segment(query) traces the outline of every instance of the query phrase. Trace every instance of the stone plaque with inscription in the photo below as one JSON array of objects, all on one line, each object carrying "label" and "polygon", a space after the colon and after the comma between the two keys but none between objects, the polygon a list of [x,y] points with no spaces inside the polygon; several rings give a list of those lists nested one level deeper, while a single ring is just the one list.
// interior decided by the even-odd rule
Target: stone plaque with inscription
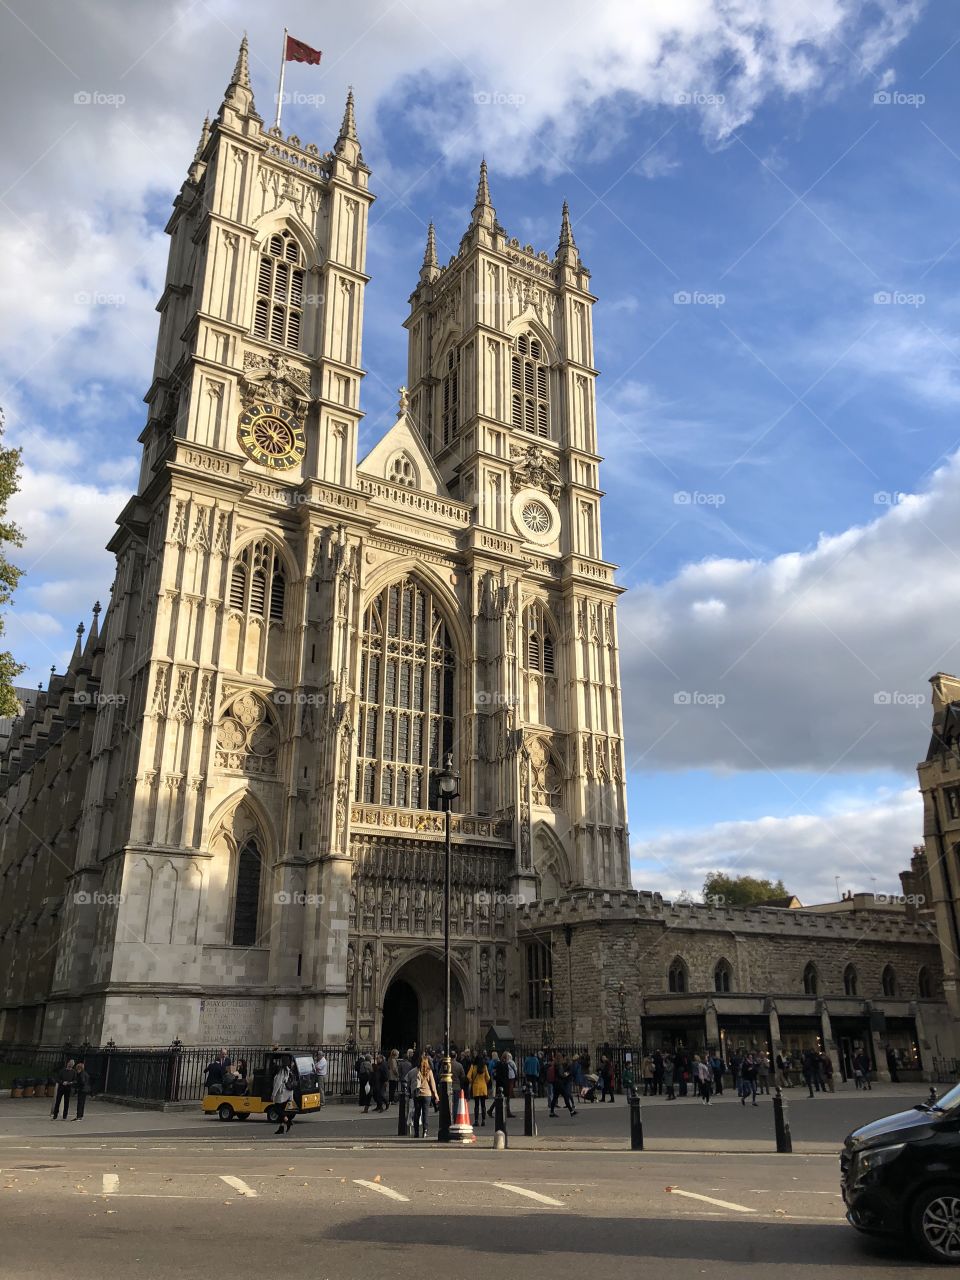
[{"label": "stone plaque with inscription", "polygon": [[200,1036],[203,1043],[211,1045],[259,1045],[263,1043],[263,1002],[255,999],[226,998],[200,1000]]}]

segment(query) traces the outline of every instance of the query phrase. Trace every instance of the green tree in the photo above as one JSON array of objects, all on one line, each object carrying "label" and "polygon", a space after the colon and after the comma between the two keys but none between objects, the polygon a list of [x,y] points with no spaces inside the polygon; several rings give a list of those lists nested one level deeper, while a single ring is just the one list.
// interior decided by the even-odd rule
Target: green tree
[{"label": "green tree", "polygon": [[749,906],[765,900],[790,896],[782,880],[773,881],[744,875],[735,876],[719,871],[708,873],[703,885],[703,893],[704,901],[730,906]]},{"label": "green tree", "polygon": [[[4,412],[0,408],[0,607],[8,603],[23,571],[11,562],[6,553],[7,546],[22,547],[23,535],[19,527],[8,518],[7,510],[10,499],[19,489],[21,458],[21,449],[3,446],[2,441],[5,425]],[[17,715],[18,705],[13,685],[16,678],[24,669],[24,665],[16,662],[9,651],[0,653],[0,716]],[[4,621],[0,615],[0,635],[4,634]]]}]

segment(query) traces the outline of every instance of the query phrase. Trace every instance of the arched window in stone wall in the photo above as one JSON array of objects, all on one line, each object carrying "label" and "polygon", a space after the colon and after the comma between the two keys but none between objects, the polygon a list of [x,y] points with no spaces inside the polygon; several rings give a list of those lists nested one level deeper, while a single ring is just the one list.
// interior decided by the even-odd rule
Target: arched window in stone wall
[{"label": "arched window in stone wall", "polygon": [[232,565],[229,589],[230,609],[260,618],[268,617],[270,621],[282,622],[284,617],[286,585],[285,571],[278,551],[269,540],[260,540],[246,545]]},{"label": "arched window in stone wall", "polygon": [[804,993],[808,995],[815,996],[819,994],[819,976],[816,966],[810,961],[805,967],[803,973],[803,985]]},{"label": "arched window in stone wall", "polygon": [[512,360],[512,426],[542,438],[549,438],[550,396],[550,371],[543,343],[531,334],[522,334],[515,339]]},{"label": "arched window in stone wall", "polygon": [[855,966],[851,963],[846,966],[843,977],[844,989],[844,994],[848,996],[856,996],[859,994],[858,989],[858,975]]},{"label": "arched window in stone wall", "polygon": [[930,999],[934,997],[934,984],[932,976],[929,969],[925,966],[921,966],[918,973],[918,994],[921,999]]},{"label": "arched window in stone wall", "polygon": [[389,483],[408,488],[415,488],[418,484],[418,476],[416,466],[406,452],[400,450],[391,460],[386,473],[386,478]]},{"label": "arched window in stone wall", "polygon": [[898,993],[898,984],[895,970],[892,965],[887,964],[882,971],[881,980],[883,995],[886,997],[896,997]]},{"label": "arched window in stone wall", "polygon": [[356,800],[400,807],[425,808],[432,806],[431,772],[439,768],[446,753],[454,750],[456,661],[450,631],[431,591],[411,575],[382,589],[366,608],[362,633],[358,756],[355,792]]},{"label": "arched window in stone wall", "polygon": [[270,236],[262,248],[257,266],[256,291],[253,332],[258,339],[295,350],[300,349],[304,294],[305,271],[302,251],[298,243],[288,230]]},{"label": "arched window in stone wall", "polygon": [[721,959],[717,964],[714,971],[714,984],[716,993],[729,993],[733,988],[733,970],[731,964],[725,959]]},{"label": "arched window in stone wall", "polygon": [[673,993],[686,993],[689,988],[689,978],[687,966],[681,957],[677,956],[671,963],[668,972],[668,990]]},{"label": "arched window in stone wall", "polygon": [[262,857],[256,838],[248,838],[238,851],[236,863],[232,941],[235,946],[256,946],[259,940],[259,922],[262,876]]}]

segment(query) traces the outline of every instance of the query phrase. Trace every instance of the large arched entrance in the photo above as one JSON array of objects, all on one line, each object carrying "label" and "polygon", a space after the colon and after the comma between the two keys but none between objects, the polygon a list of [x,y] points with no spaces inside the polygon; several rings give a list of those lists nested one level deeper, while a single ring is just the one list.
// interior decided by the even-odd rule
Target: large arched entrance
[{"label": "large arched entrance", "polygon": [[[404,1054],[408,1049],[442,1045],[443,1037],[444,993],[444,970],[442,957],[430,952],[421,952],[401,967],[390,983],[384,996],[380,1043],[381,1050],[386,1053],[395,1048]],[[462,987],[455,971],[451,974],[451,1040],[458,1045],[466,1044],[466,1012]]]}]

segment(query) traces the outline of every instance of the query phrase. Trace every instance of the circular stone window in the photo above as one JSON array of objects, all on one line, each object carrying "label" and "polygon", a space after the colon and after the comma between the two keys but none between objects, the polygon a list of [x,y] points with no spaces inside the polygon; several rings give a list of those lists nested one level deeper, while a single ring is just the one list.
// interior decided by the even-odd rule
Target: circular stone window
[{"label": "circular stone window", "polygon": [[515,527],[526,542],[541,545],[553,543],[558,535],[560,520],[559,512],[551,499],[539,490],[528,488],[515,495],[512,506],[512,516]]}]

